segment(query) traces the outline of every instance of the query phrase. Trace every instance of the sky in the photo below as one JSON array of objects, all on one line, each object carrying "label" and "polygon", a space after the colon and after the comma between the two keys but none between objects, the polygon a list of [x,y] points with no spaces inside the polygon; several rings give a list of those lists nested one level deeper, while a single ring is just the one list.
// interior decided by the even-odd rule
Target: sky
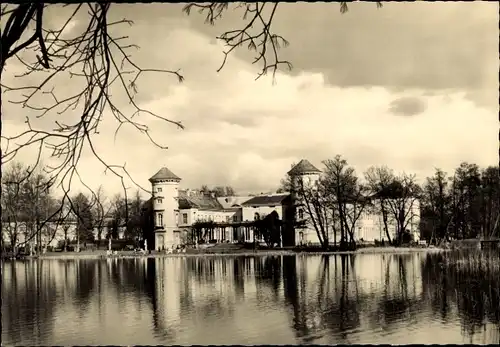
[{"label": "sky", "polygon": [[[279,51],[280,59],[291,61],[293,70],[276,73],[275,84],[270,76],[255,80],[260,68],[252,64],[253,55],[244,47],[231,55],[221,72],[216,71],[222,63],[224,47],[216,38],[222,32],[243,27],[242,10],[230,10],[213,26],[204,23],[204,16],[194,11],[189,16],[182,12],[182,4],[112,4],[110,11],[110,19],[128,18],[134,21],[133,25],[116,26],[113,35],[129,37],[127,42],[139,45],[140,49],[129,50],[133,60],[143,68],[180,70],[185,79],[182,84],[170,74],[144,73],[138,81],[138,93],[135,99],[140,106],[169,119],[182,122],[184,129],[143,114],[137,120],[150,127],[153,139],[169,149],[160,149],[132,127],[122,127],[115,139],[114,134],[118,124],[107,109],[98,133],[91,136],[99,154],[110,164],[124,165],[138,185],[150,189],[148,179],[164,165],[182,178],[182,188],[196,188],[202,186],[231,185],[241,194],[274,191],[292,163],[305,158],[321,169],[321,161],[341,154],[360,176],[373,165],[386,165],[398,172],[415,173],[421,182],[438,167],[450,173],[463,161],[473,162],[481,166],[498,165],[498,4],[494,2],[419,3],[386,3],[379,9],[371,3],[353,3],[346,14],[341,14],[337,3],[305,3],[279,4],[271,29],[289,40],[290,45]],[[80,116],[76,111],[61,115],[51,114],[37,120],[34,112],[5,101],[15,96],[3,94],[3,135],[14,135],[27,129],[26,116],[40,129],[52,130],[56,121],[68,121]],[[77,166],[83,181],[92,188],[102,185],[108,195],[121,192],[121,180],[105,170],[89,150],[85,150]],[[70,11],[71,6],[48,11],[46,21],[56,28]],[[16,85],[15,73],[23,70],[19,62],[11,61],[2,76],[2,83]],[[79,83],[62,76],[55,83],[55,91],[63,94],[76,88]],[[64,34],[70,36],[85,27],[89,19],[80,15]],[[17,159],[29,164],[34,160],[35,147],[20,151]],[[130,113],[131,107],[117,89],[115,96],[118,107]],[[74,181],[73,191],[81,189],[81,183]],[[127,180],[126,187],[135,191],[135,185]],[[52,163],[54,159],[44,158],[44,164]]]}]

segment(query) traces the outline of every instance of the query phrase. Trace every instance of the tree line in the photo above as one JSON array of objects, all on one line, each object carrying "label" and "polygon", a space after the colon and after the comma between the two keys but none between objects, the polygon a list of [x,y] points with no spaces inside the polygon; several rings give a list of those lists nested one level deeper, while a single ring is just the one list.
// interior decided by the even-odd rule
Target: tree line
[{"label": "tree line", "polygon": [[[73,196],[66,194],[61,198],[56,197],[53,190],[54,181],[44,170],[34,170],[20,162],[12,162],[5,166],[2,177],[2,245],[7,243],[13,248],[35,244],[35,250],[39,250],[43,244],[46,248],[56,237],[57,230],[62,230],[64,234],[64,249],[70,244],[69,235],[72,223],[75,228],[76,243],[91,243],[109,239],[118,239],[121,231],[125,239],[139,241],[147,238],[147,233],[153,229],[152,221],[146,201],[142,199],[138,190],[131,196],[125,196],[117,194],[110,198],[106,196],[102,186],[90,194],[78,193]],[[235,196],[234,188],[228,186],[217,186],[210,188],[204,184],[199,191],[207,193],[213,193],[217,197]]]},{"label": "tree line", "polygon": [[[277,192],[290,191],[294,199],[296,223],[307,223],[313,227],[322,246],[327,248],[331,241],[335,244],[339,243],[341,248],[356,247],[356,224],[364,213],[374,213],[381,217],[385,237],[389,244],[400,245],[412,239],[408,230],[414,211],[418,206],[420,238],[426,240],[432,244],[437,244],[455,239],[498,236],[500,200],[499,166],[492,166],[481,168],[475,164],[462,162],[451,175],[437,168],[432,176],[426,178],[423,184],[418,184],[414,175],[403,172],[397,173],[385,166],[370,167],[361,178],[342,156],[338,155],[323,162],[322,174],[317,182],[309,182],[303,179],[293,180],[289,177],[284,178]],[[334,240],[329,240],[332,234]],[[395,233],[391,232],[394,227]],[[340,240],[336,239],[339,234]]]},{"label": "tree line", "polygon": [[[420,223],[419,221],[420,238],[437,245],[455,239],[498,236],[500,209],[500,183],[498,166],[483,168],[471,163],[462,163],[450,175],[439,168],[421,184],[417,184],[415,175],[395,172],[386,166],[370,167],[361,178],[342,156],[338,155],[323,162],[322,174],[318,182],[292,181],[289,176],[282,180],[279,192],[292,192],[295,199],[295,227],[307,223],[313,227],[322,246],[327,247],[332,242],[344,248],[356,247],[356,224],[365,212],[380,215],[386,240],[389,244],[402,245],[412,236],[407,233],[412,217],[412,206],[419,202]],[[92,242],[111,238],[116,239],[122,230],[126,239],[142,240],[152,227],[149,212],[144,209],[146,201],[142,200],[138,191],[131,197],[119,195],[107,198],[102,187],[88,195],[82,193],[58,198],[53,194],[54,181],[43,171],[36,171],[17,161],[5,166],[2,177],[2,245],[6,241],[13,247],[22,247],[32,243],[38,246],[49,244],[56,236],[57,229],[63,229],[65,243],[72,223],[76,226],[76,242]],[[216,196],[230,196],[235,194],[231,187],[216,187],[212,190],[203,185],[202,191],[215,191]],[[258,226],[258,233],[268,237],[274,243],[276,234],[266,232],[265,224]],[[270,229],[277,230],[275,222]]]},{"label": "tree line", "polygon": [[72,196],[66,194],[61,198],[57,197],[53,191],[54,181],[42,170],[33,170],[19,162],[13,162],[6,165],[2,175],[2,193],[1,197],[2,211],[2,245],[6,242],[13,248],[24,247],[31,244],[35,244],[38,251],[43,244],[46,248],[55,238],[58,230],[62,230],[64,234],[64,248],[68,246],[71,224],[75,227],[76,243],[93,242],[108,239],[117,239],[120,231],[124,232],[125,238],[136,240],[142,239],[148,227],[149,219],[143,210],[145,201],[140,198],[139,190],[131,197],[125,197],[118,194],[109,199],[105,195],[102,186],[91,194],[77,193]]}]

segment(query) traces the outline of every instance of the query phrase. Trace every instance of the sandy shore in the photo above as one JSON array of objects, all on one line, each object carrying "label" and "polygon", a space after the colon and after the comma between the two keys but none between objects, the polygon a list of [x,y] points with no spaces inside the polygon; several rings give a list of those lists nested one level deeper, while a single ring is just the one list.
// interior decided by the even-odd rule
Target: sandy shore
[{"label": "sandy shore", "polygon": [[172,254],[158,253],[146,254],[130,252],[120,252],[116,255],[107,256],[106,251],[82,252],[78,253],[70,252],[72,253],[53,252],[44,254],[37,257],[39,259],[102,259],[125,258],[155,258],[178,257],[217,257],[254,256],[277,255],[298,255],[302,256],[313,255],[331,255],[354,254],[390,254],[425,253],[433,253],[445,251],[444,249],[434,248],[409,248],[387,247],[372,247],[368,248],[362,248],[355,251],[333,252],[320,251],[316,252],[312,251],[276,250],[269,250],[245,251],[230,253],[209,253],[205,252],[193,253],[178,253]]}]

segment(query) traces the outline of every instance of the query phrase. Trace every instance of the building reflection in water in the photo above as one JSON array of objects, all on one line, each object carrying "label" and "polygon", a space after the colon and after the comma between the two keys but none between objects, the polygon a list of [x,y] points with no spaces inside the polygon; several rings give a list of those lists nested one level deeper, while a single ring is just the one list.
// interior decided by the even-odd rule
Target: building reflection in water
[{"label": "building reflection in water", "polygon": [[[498,340],[500,281],[491,274],[471,274],[443,270],[439,256],[414,254],[398,255],[382,255],[221,257],[153,258],[93,260],[58,260],[7,262],[3,264],[2,293],[2,340],[7,344],[37,345],[72,344],[167,344],[299,344],[312,343],[325,344],[348,343],[446,343],[461,342],[484,343]],[[469,278],[467,285],[463,285],[464,278]]]}]

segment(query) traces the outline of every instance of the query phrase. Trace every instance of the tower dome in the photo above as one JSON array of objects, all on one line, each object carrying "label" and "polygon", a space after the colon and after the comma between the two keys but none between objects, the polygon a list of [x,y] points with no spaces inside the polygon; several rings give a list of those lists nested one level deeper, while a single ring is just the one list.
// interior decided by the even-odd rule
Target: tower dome
[{"label": "tower dome", "polygon": [[182,179],[176,175],[170,170],[166,167],[162,167],[158,172],[149,179],[150,182],[154,184],[155,182],[167,180],[179,181]]}]

